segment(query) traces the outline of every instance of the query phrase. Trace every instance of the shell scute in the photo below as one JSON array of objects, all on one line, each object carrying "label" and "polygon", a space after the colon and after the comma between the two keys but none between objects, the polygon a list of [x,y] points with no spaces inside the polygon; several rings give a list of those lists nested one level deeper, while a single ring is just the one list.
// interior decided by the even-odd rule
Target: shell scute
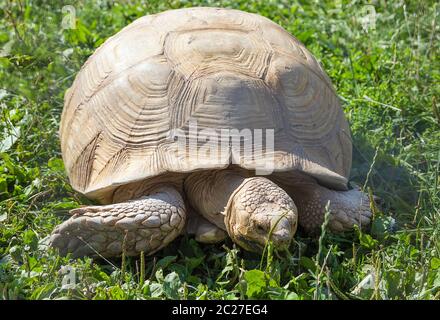
[{"label": "shell scute", "polygon": [[[111,192],[118,186],[157,177],[168,172],[189,172],[199,169],[227,167],[232,158],[232,151],[218,163],[208,166],[191,152],[183,154],[175,142],[168,137],[177,129],[190,136],[190,121],[196,119],[198,130],[245,129],[274,129],[274,150],[270,152],[273,157],[275,171],[298,170],[308,173],[326,185],[341,189],[345,189],[351,164],[351,141],[349,128],[330,80],[312,54],[296,39],[279,26],[264,17],[235,10],[212,8],[194,8],[174,10],[140,18],[106,41],[87,61],[78,74],[72,86],[66,93],[60,129],[61,145],[66,168],[73,187],[92,198],[99,198]],[[260,159],[238,155],[238,165],[252,170],[264,157]],[[250,145],[260,143],[254,139]],[[197,148],[204,144],[197,141]]]}]

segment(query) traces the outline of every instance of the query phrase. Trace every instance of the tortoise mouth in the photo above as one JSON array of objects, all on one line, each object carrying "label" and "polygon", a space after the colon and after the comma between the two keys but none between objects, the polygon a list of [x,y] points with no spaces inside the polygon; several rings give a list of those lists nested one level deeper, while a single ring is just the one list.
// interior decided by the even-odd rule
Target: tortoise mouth
[{"label": "tortoise mouth", "polygon": [[264,246],[258,242],[254,240],[247,239],[247,238],[241,235],[237,235],[235,238],[235,241],[242,247],[247,250],[251,252],[260,253],[262,253],[264,249]]},{"label": "tortoise mouth", "polygon": [[276,230],[259,230],[258,228],[254,230],[248,227],[239,227],[235,226],[229,229],[229,224],[226,223],[227,231],[232,240],[238,244],[243,248],[251,252],[262,253],[269,242],[271,242],[276,250],[286,250],[290,245],[296,232],[296,222],[292,223],[288,222],[286,226],[285,222],[282,228],[273,228]]},{"label": "tortoise mouth", "polygon": [[275,236],[272,236],[269,241],[267,238],[264,239],[264,244],[259,241],[249,239],[241,235],[235,236],[235,242],[239,244],[243,248],[250,252],[261,253],[263,252],[266,245],[270,240],[274,245],[275,250],[284,250],[288,248],[290,244],[292,239],[284,237],[280,238]]}]

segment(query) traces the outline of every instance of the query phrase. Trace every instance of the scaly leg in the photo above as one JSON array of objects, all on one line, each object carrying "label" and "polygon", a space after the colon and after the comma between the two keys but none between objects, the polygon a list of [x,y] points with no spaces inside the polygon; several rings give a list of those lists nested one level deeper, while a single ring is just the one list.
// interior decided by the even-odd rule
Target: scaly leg
[{"label": "scaly leg", "polygon": [[186,228],[186,233],[195,235],[195,240],[202,243],[212,244],[217,243],[224,241],[227,237],[227,233],[223,230],[207,220],[202,216],[198,214],[192,208],[188,208],[188,220]]},{"label": "scaly leg", "polygon": [[58,226],[53,232],[50,239],[50,244],[60,250],[60,254],[64,255],[70,252],[74,258],[87,255],[108,257],[121,255],[124,249],[128,256],[138,255],[142,250],[147,254],[152,254],[165,246],[173,240],[181,233],[186,221],[186,209],[181,195],[173,187],[161,187],[148,195],[134,200],[109,205],[84,207],[72,210],[72,217]]},{"label": "scaly leg", "polygon": [[334,232],[342,232],[352,230],[355,224],[361,227],[369,226],[372,215],[370,207],[370,201],[368,195],[357,189],[345,191],[337,191],[328,189],[317,184],[314,185],[309,187],[304,186],[296,188],[294,192],[289,192],[298,208],[299,220],[299,224],[309,233],[314,234],[319,233],[322,224],[324,220],[325,211],[325,207],[328,201],[330,201],[329,229]]}]

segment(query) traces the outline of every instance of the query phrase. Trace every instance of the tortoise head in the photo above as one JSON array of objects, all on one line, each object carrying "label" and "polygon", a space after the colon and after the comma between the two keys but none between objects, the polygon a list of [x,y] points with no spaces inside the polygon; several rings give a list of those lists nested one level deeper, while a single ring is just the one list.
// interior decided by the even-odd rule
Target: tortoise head
[{"label": "tortoise head", "polygon": [[235,193],[231,199],[226,212],[225,222],[228,233],[232,240],[248,251],[261,252],[270,240],[276,249],[286,249],[292,240],[297,228],[297,209],[292,199],[288,196],[286,192],[268,179],[260,177],[246,178],[240,189]]}]

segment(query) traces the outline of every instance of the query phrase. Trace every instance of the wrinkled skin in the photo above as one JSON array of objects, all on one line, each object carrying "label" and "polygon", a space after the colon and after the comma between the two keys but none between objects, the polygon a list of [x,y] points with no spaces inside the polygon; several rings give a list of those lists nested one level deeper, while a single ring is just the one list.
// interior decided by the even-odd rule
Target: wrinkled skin
[{"label": "wrinkled skin", "polygon": [[94,255],[108,257],[121,255],[124,250],[127,255],[137,255],[141,252],[152,254],[171,242],[184,231],[195,234],[197,240],[206,243],[213,243],[224,240],[227,235],[236,243],[248,251],[261,252],[270,239],[276,249],[287,249],[295,234],[298,223],[309,233],[316,233],[323,221],[327,202],[330,201],[331,214],[329,224],[330,230],[337,232],[349,230],[355,225],[365,226],[369,224],[371,217],[370,203],[367,195],[356,189],[345,191],[331,190],[319,185],[313,178],[291,176],[285,181],[257,176],[253,176],[248,172],[241,169],[233,169],[211,170],[192,173],[183,179],[181,189],[170,183],[154,185],[135,199],[102,206],[91,206],[72,210],[73,216],[55,229],[50,240],[51,245],[58,248],[62,254],[71,253],[75,256]]}]

